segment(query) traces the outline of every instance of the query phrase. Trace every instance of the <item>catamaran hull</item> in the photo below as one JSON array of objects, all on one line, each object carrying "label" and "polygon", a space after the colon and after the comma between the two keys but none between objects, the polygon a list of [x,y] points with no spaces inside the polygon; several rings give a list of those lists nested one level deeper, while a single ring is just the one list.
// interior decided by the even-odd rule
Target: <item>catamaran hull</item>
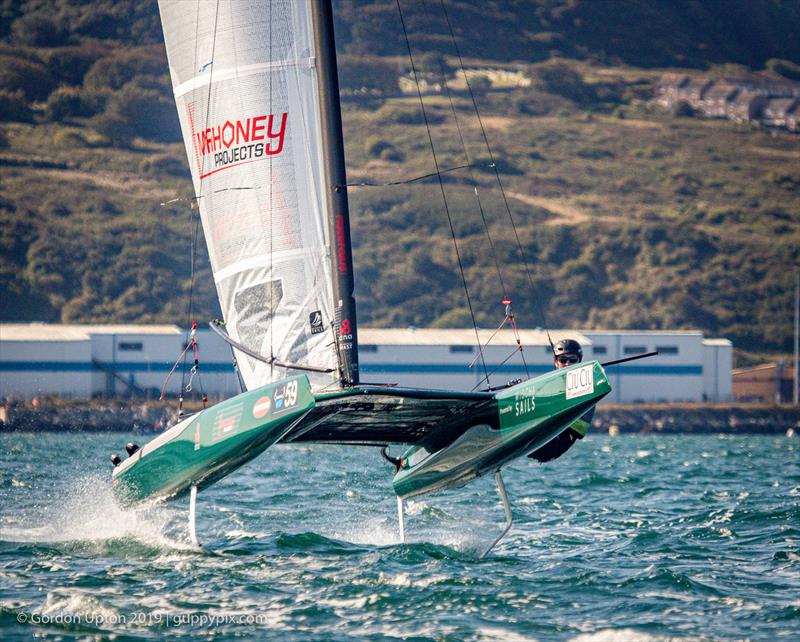
[{"label": "catamaran hull", "polygon": [[574,424],[611,390],[605,372],[597,361],[552,372],[495,393],[457,393],[365,386],[314,396],[306,376],[292,377],[234,397],[185,420],[150,442],[114,470],[114,491],[120,502],[128,504],[150,499],[179,497],[193,486],[201,489],[222,478],[278,442],[311,442],[379,445],[397,442],[415,442],[401,457],[402,465],[393,478],[393,489],[400,499],[464,485],[475,478],[493,473],[512,460],[535,451]]},{"label": "catamaran hull", "polygon": [[187,418],[144,446],[115,469],[112,481],[115,495],[122,505],[160,498],[176,498],[186,493],[193,485],[201,489],[215,482],[260,454],[279,440],[301,420],[315,403],[307,377],[301,376],[282,380],[273,384],[241,394]]},{"label": "catamaran hull", "polygon": [[493,473],[512,460],[525,455],[548,443],[577,421],[611,390],[605,373],[597,361],[567,369],[558,370],[498,392],[495,420],[470,427],[460,437],[444,448],[434,449],[422,444],[410,448],[401,459],[403,463],[393,480],[394,491],[401,499],[461,486],[479,477]]}]

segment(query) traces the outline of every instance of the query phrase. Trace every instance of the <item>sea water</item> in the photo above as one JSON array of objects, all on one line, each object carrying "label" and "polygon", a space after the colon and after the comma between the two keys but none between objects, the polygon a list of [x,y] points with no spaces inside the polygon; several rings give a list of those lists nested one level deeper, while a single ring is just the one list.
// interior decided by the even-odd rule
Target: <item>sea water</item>
[{"label": "sea water", "polygon": [[386,640],[569,640],[584,642],[648,640],[800,640],[800,439],[795,437],[643,435],[589,436],[556,462],[518,461],[503,472],[515,515],[512,531],[484,560],[480,555],[502,528],[503,509],[491,478],[464,488],[407,502],[407,543],[400,543],[389,473],[376,448],[307,446],[274,448],[198,497],[198,533],[206,548],[198,551],[188,541],[187,499],[126,511],[115,505],[110,486],[110,452],[124,452],[125,441],[143,439],[121,434],[0,434],[0,639],[147,639]]}]

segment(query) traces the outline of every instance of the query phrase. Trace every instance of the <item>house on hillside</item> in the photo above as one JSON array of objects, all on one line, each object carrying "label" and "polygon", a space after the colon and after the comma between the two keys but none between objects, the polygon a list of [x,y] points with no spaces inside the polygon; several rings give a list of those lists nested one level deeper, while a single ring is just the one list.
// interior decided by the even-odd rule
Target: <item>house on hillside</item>
[{"label": "house on hillside", "polygon": [[672,73],[663,75],[655,89],[653,102],[666,109],[674,109],[679,102],[684,102],[691,106],[699,116],[714,118],[727,118],[739,123],[760,121],[768,126],[785,128],[793,132],[800,132],[800,82],[751,79],[727,79],[715,81],[707,78]]},{"label": "house on hillside", "polygon": [[[418,75],[416,80],[412,73],[400,76],[398,83],[402,94],[416,94],[418,88],[423,95],[434,94],[441,94],[443,88],[440,76],[431,73],[423,74]],[[417,88],[417,82],[420,84]]]},{"label": "house on hillside", "polygon": [[765,95],[748,90],[741,90],[727,106],[727,117],[734,122],[743,123],[750,122],[758,119],[768,99]]},{"label": "house on hillside", "polygon": [[678,74],[670,73],[662,76],[655,88],[655,95],[654,102],[662,107],[666,109],[672,110],[678,102],[678,90],[682,88],[690,82],[690,76],[683,74]]},{"label": "house on hillside", "polygon": [[695,109],[699,109],[702,100],[705,94],[713,84],[711,80],[703,78],[697,78],[692,80],[677,89],[677,101],[685,101]]},{"label": "house on hillside", "polygon": [[758,82],[736,81],[742,88],[774,98],[800,97],[800,83],[788,81],[770,81]]},{"label": "house on hillside", "polygon": [[789,114],[794,112],[800,102],[800,99],[793,97],[787,98],[770,98],[764,107],[761,118],[762,121],[765,125],[773,127],[787,127],[787,119]]},{"label": "house on hillside", "polygon": [[740,91],[739,87],[727,81],[721,81],[713,84],[703,95],[696,109],[705,116],[715,118],[726,118],[729,105]]},{"label": "house on hillside", "polygon": [[795,106],[790,110],[787,111],[786,120],[786,127],[789,131],[796,132],[800,132],[800,102],[796,102]]}]

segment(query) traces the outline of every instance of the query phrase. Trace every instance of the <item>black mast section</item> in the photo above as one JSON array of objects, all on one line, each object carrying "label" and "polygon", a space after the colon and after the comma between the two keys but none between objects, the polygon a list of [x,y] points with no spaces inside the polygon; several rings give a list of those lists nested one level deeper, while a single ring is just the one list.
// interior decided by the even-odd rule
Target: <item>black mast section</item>
[{"label": "black mast section", "polygon": [[318,87],[320,97],[325,194],[329,218],[335,313],[335,324],[342,386],[351,386],[359,383],[356,309],[353,295],[354,285],[352,254],[344,150],[332,10],[330,0],[312,0],[311,4]]}]

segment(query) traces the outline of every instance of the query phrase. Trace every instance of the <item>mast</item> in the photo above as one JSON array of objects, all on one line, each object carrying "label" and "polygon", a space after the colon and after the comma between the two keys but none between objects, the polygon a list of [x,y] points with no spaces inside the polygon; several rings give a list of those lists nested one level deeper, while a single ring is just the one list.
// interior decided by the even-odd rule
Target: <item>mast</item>
[{"label": "mast", "polygon": [[800,373],[798,368],[800,360],[800,266],[795,268],[795,287],[794,310],[794,329],[793,364],[793,404],[797,406],[800,402]]},{"label": "mast", "polygon": [[359,381],[357,330],[355,301],[353,296],[354,284],[346,175],[332,9],[330,0],[311,0],[312,23],[318,82],[324,165],[324,186],[329,222],[335,315],[335,331],[337,335],[339,365],[341,370],[340,383],[344,386],[356,385]]}]

